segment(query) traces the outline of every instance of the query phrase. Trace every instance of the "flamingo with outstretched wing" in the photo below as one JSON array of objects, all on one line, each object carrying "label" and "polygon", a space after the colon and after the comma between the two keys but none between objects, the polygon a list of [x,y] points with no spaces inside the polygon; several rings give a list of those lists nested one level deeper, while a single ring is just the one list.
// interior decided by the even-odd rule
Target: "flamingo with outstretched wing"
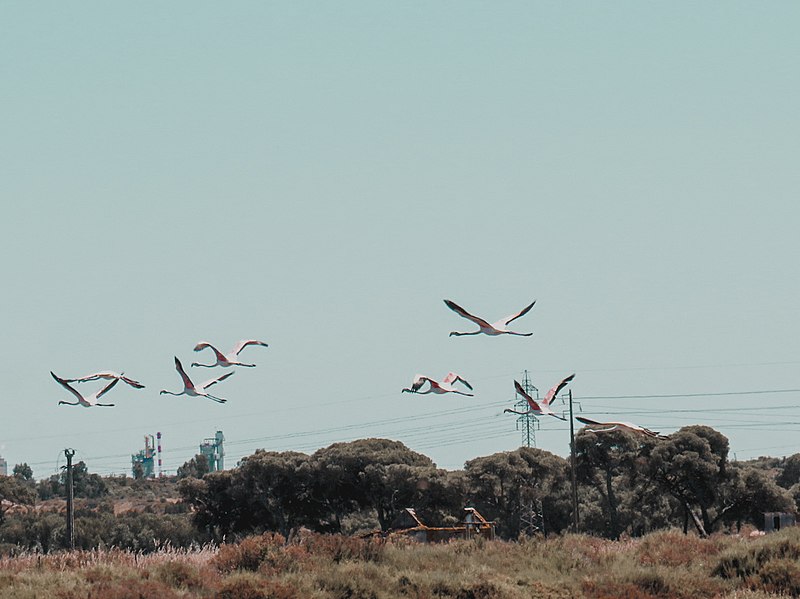
[{"label": "flamingo with outstretched wing", "polygon": [[183,380],[184,388],[181,392],[173,392],[166,390],[161,390],[159,394],[168,394],[176,396],[185,395],[195,397],[202,397],[207,398],[219,403],[224,403],[228,400],[209,394],[206,389],[227,378],[233,375],[235,372],[229,372],[217,378],[210,380],[198,385],[194,384],[185,372],[178,358],[174,357],[175,365],[177,371]]},{"label": "flamingo with outstretched wing", "polygon": [[465,332],[452,331],[449,336],[459,336],[484,334],[494,336],[505,334],[521,336],[530,336],[534,333],[522,333],[511,331],[506,327],[513,321],[528,313],[535,303],[535,300],[520,311],[491,324],[485,320],[470,313],[450,300],[445,299],[444,302],[449,308],[462,317],[473,322],[479,326],[479,331]]},{"label": "flamingo with outstretched wing", "polygon": [[[416,375],[410,388],[404,388],[401,392],[406,392],[424,394],[428,394],[432,393],[437,394],[454,393],[467,396],[474,396],[473,394],[464,392],[457,389],[454,385],[459,382],[472,391],[473,389],[469,382],[458,374],[450,371],[442,381],[438,381],[427,376],[420,374]],[[427,381],[430,385],[426,391],[420,391],[420,390]]]},{"label": "flamingo with outstretched wing", "polygon": [[251,340],[240,340],[229,354],[224,354],[211,344],[205,341],[200,341],[193,349],[197,352],[209,347],[213,352],[215,356],[215,362],[212,364],[203,364],[195,362],[190,365],[193,367],[203,367],[212,368],[217,366],[224,367],[238,366],[247,367],[255,367],[256,365],[242,362],[238,358],[238,354],[246,347],[252,345],[256,345],[268,347],[267,343],[260,341],[251,339]]}]

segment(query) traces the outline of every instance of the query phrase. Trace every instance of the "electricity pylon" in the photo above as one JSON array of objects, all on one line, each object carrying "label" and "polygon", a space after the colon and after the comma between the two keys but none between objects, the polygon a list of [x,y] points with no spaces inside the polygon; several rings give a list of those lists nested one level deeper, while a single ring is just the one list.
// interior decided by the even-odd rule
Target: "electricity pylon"
[{"label": "electricity pylon", "polygon": [[[516,427],[522,434],[522,446],[529,447],[536,447],[535,432],[539,425],[539,420],[533,413],[520,414],[516,420]],[[538,390],[530,381],[529,375],[526,369],[523,374],[523,379],[520,385],[527,394],[538,401],[539,397]],[[516,402],[513,407],[520,412],[528,412],[530,409],[527,400],[521,397],[515,396]]]}]

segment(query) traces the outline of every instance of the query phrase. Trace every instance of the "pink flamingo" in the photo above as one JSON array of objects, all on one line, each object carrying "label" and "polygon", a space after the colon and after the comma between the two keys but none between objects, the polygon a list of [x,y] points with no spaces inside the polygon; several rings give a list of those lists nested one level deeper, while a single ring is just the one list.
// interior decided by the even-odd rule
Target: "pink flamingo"
[{"label": "pink flamingo", "polygon": [[166,390],[161,390],[159,394],[168,394],[176,396],[185,395],[196,397],[204,397],[220,403],[224,403],[228,400],[213,396],[207,393],[206,389],[223,380],[233,375],[235,372],[229,372],[215,379],[210,380],[198,385],[194,384],[185,372],[178,358],[175,356],[175,366],[183,381],[184,385],[183,391],[177,393]]},{"label": "pink flamingo", "polygon": [[103,407],[112,407],[116,404],[103,404],[96,401],[117,384],[120,379],[116,378],[110,383],[98,391],[88,396],[84,396],[68,384],[67,380],[60,378],[51,371],[52,377],[63,387],[69,391],[77,398],[76,402],[59,401],[58,405],[80,405],[87,408],[96,406]]},{"label": "pink flamingo", "polygon": [[[454,393],[467,396],[474,396],[473,394],[464,392],[459,390],[453,386],[456,382],[460,382],[469,389],[472,390],[472,386],[461,376],[453,372],[449,372],[447,376],[440,382],[424,375],[418,374],[415,376],[411,387],[402,389],[403,392],[426,394],[432,393],[437,394]],[[430,387],[425,392],[420,390],[426,381],[430,383]]]},{"label": "pink flamingo", "polygon": [[445,299],[444,302],[448,307],[459,315],[475,323],[480,327],[478,331],[470,332],[460,332],[454,331],[450,333],[450,336],[458,336],[484,334],[492,336],[507,334],[521,336],[530,336],[534,333],[520,333],[508,330],[507,327],[511,322],[524,315],[534,306],[536,300],[520,311],[512,315],[490,324],[483,319],[471,314],[450,300]]},{"label": "pink flamingo", "polygon": [[601,422],[582,417],[575,417],[578,421],[586,425],[603,427],[605,428],[586,428],[585,431],[594,433],[603,432],[607,432],[620,429],[623,429],[650,437],[665,440],[669,439],[669,436],[661,435],[657,432],[629,422]]},{"label": "pink flamingo", "polygon": [[205,367],[210,368],[218,366],[225,367],[237,366],[250,367],[255,367],[255,364],[249,364],[241,362],[237,358],[238,354],[246,347],[250,345],[258,345],[268,347],[268,344],[257,340],[241,340],[228,355],[222,354],[219,350],[209,343],[204,341],[199,342],[194,348],[194,351],[200,351],[205,348],[209,348],[214,352],[216,360],[214,364],[202,364],[195,362],[190,365],[194,367]]},{"label": "pink flamingo", "polygon": [[78,378],[70,379],[61,379],[68,383],[83,382],[92,381],[100,379],[111,380],[118,379],[135,388],[140,389],[144,388],[144,385],[139,382],[124,376],[124,373],[117,373],[109,371],[102,371]]},{"label": "pink flamingo", "polygon": [[567,419],[555,413],[550,407],[559,392],[570,382],[574,379],[575,373],[565,378],[547,392],[542,400],[538,402],[531,397],[522,387],[518,381],[514,380],[515,389],[529,404],[530,410],[523,412],[505,408],[504,412],[527,415],[532,413],[538,415],[549,415],[562,420]]}]

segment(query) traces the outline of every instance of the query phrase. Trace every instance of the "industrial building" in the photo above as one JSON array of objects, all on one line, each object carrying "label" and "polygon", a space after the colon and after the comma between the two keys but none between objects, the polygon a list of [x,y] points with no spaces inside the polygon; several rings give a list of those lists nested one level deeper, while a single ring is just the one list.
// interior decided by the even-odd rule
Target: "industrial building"
[{"label": "industrial building", "polygon": [[156,476],[156,458],[158,465],[158,477],[162,476],[161,441],[161,432],[157,432],[158,445],[156,446],[155,439],[152,434],[144,436],[145,445],[143,449],[131,456],[132,473],[135,478],[139,477],[144,478],[152,478]]},{"label": "industrial building", "polygon": [[224,449],[223,445],[224,439],[223,431],[217,431],[213,438],[206,438],[199,447],[200,453],[207,458],[210,472],[220,471],[224,469]]}]

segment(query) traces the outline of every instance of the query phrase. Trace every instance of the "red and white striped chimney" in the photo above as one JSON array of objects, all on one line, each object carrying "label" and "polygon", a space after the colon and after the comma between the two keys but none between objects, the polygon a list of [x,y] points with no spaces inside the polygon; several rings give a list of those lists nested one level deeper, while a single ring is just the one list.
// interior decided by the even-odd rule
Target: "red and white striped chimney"
[{"label": "red and white striped chimney", "polygon": [[157,432],[157,445],[158,467],[158,476],[159,478],[163,476],[162,463],[162,452],[161,439],[162,435],[161,432]]}]

